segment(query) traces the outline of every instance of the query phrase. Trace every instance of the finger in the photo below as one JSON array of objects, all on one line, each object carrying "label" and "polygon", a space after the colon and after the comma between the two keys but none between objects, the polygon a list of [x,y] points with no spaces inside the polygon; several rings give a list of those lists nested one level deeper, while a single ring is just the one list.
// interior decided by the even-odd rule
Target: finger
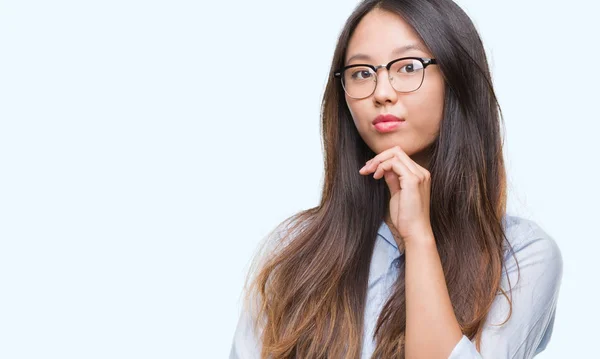
[{"label": "finger", "polygon": [[417,177],[422,182],[429,181],[431,177],[429,171],[421,166],[416,162],[409,157],[398,145],[398,150],[395,154],[401,159],[404,164],[406,164]]},{"label": "finger", "polygon": [[430,172],[426,169],[421,166],[416,162],[409,157],[404,150],[398,146],[399,151],[397,153],[403,161],[421,180],[429,180],[430,178]]},{"label": "finger", "polygon": [[380,163],[384,161],[393,157],[393,154],[389,153],[385,157],[381,156],[375,157],[366,163],[359,171],[360,173],[364,174],[368,174],[374,171]]},{"label": "finger", "polygon": [[384,174],[380,172],[386,171],[393,170],[393,166],[386,165],[382,167],[383,164],[387,162],[394,163],[398,163],[398,164],[402,170],[400,171],[395,171],[398,176],[402,176],[403,174],[405,178],[411,175],[420,181],[423,181],[424,175],[416,168],[416,163],[409,158],[405,161],[403,161],[401,156],[399,153],[395,152],[393,157],[383,162],[375,169],[374,178],[380,178]]},{"label": "finger", "polygon": [[420,167],[415,161],[411,159],[401,147],[397,146],[395,146],[395,150],[394,152],[401,162],[407,166],[416,176],[420,178],[424,177],[424,173],[417,167]]},{"label": "finger", "polygon": [[386,171],[393,171],[398,177],[402,177],[406,178],[413,177],[417,178],[416,174],[413,173],[404,163],[394,156],[394,157],[381,163],[376,169],[373,178],[378,179],[382,177]]},{"label": "finger", "polygon": [[397,157],[422,181],[430,179],[430,175],[429,171],[421,166],[416,162],[409,157],[403,149],[399,146],[395,146],[390,149],[396,157]]},{"label": "finger", "polygon": [[374,157],[370,160],[366,162],[365,166],[363,166],[359,172],[366,174],[370,173],[375,170],[380,163],[393,157],[394,155],[394,149],[393,147],[383,151]]},{"label": "finger", "polygon": [[[398,174],[393,170],[394,162],[400,162],[395,156],[391,156],[389,159],[379,164],[379,166],[375,169],[375,173],[373,176],[376,180],[383,176],[389,189],[392,196],[398,192],[401,188],[400,183],[400,178]],[[400,168],[396,170],[402,171]]]},{"label": "finger", "polygon": [[425,180],[429,180],[431,177],[430,172],[426,169],[419,165],[419,164],[415,162],[415,164],[418,169],[423,175]]},{"label": "finger", "polygon": [[378,180],[381,176],[385,176],[385,180],[389,187],[392,195],[397,191],[403,188],[418,187],[421,180],[403,163],[396,158],[393,158],[380,164],[373,177]]}]

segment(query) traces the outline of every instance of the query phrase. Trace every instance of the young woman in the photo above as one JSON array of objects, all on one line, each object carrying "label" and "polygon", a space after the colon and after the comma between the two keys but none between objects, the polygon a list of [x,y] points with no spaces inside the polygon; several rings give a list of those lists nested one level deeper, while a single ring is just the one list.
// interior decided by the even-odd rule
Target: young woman
[{"label": "young woman", "polygon": [[450,0],[366,0],[356,8],[340,34],[322,104],[322,126],[325,155],[325,178],[320,205],[289,217],[272,232],[250,270],[245,304],[235,333],[230,358],[520,358],[531,358],[545,348],[551,336],[562,274],[562,256],[554,240],[532,221],[506,214],[506,181],[500,127],[501,113],[493,89],[484,49],[475,27],[466,14]]}]

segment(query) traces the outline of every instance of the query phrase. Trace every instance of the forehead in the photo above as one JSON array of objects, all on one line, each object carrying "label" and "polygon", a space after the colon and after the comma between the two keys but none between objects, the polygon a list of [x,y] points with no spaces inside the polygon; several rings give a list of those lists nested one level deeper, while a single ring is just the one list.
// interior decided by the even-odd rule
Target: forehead
[{"label": "forehead", "polygon": [[363,17],[350,38],[344,60],[346,64],[353,58],[352,62],[362,62],[367,61],[373,63],[385,63],[399,56],[431,56],[423,42],[413,28],[404,21],[399,15],[378,9],[374,9]]}]

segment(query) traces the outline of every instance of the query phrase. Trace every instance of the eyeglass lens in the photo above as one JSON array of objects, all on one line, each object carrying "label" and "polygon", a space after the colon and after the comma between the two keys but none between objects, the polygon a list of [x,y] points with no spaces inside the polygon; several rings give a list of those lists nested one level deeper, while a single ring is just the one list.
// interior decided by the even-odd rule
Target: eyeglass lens
[{"label": "eyeglass lens", "polygon": [[[396,91],[403,92],[411,92],[416,90],[420,87],[424,77],[424,69],[423,65],[419,60],[413,59],[406,59],[392,63],[389,72],[390,83]],[[355,98],[361,98],[370,96],[376,88],[377,76],[373,69],[366,66],[359,66],[345,69],[342,78],[342,82],[344,89],[349,96]]]}]

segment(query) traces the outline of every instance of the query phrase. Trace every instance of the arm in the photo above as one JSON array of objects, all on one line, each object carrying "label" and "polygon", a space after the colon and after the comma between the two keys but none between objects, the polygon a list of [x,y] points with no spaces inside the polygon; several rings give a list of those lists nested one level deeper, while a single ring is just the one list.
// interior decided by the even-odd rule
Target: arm
[{"label": "arm", "polygon": [[425,239],[406,242],[405,253],[406,258],[405,271],[406,305],[407,314],[405,351],[407,359],[434,358],[448,358],[453,349],[461,339],[462,333],[454,313],[449,296],[439,256],[433,235],[432,233]]},{"label": "arm", "polygon": [[[378,179],[384,177],[390,192],[389,214],[392,221],[404,243],[405,251],[406,334],[405,341],[406,359],[433,358],[467,359],[492,358],[529,359],[545,347],[551,330],[562,272],[562,259],[558,248],[552,239],[533,222],[516,217],[516,223],[507,237],[515,251],[521,269],[522,279],[519,287],[512,290],[513,309],[511,319],[501,327],[491,327],[486,323],[482,333],[481,347],[482,353],[478,353],[461,332],[452,308],[439,256],[431,227],[429,211],[430,206],[431,174],[408,156],[398,145],[377,154],[358,171],[365,176],[373,173],[373,178]],[[503,321],[496,321],[498,314],[504,312],[501,300],[505,296],[498,296],[485,320],[498,324]],[[517,267],[506,255],[504,261],[507,277],[513,277]],[[506,291],[510,288],[504,280],[500,283]],[[509,283],[516,283],[515,277]],[[514,218],[508,222],[515,223]]]},{"label": "arm", "polygon": [[[562,257],[559,249],[554,240],[533,222],[521,219],[519,224],[511,228],[507,234],[515,252],[515,257],[510,252],[505,255],[506,273],[503,273],[501,285],[510,296],[508,279],[512,288],[512,311],[510,319],[500,327],[509,314],[509,304],[503,294],[498,294],[491,308],[484,326],[481,345],[481,353],[477,352],[475,344],[462,334],[458,337],[456,319],[452,310],[449,306],[449,299],[441,266],[435,247],[426,246],[406,248],[406,274],[407,320],[406,348],[407,358],[492,359],[527,359],[532,358],[544,349],[551,335],[562,274]],[[518,272],[516,258],[520,269],[520,277],[517,283]]]}]

